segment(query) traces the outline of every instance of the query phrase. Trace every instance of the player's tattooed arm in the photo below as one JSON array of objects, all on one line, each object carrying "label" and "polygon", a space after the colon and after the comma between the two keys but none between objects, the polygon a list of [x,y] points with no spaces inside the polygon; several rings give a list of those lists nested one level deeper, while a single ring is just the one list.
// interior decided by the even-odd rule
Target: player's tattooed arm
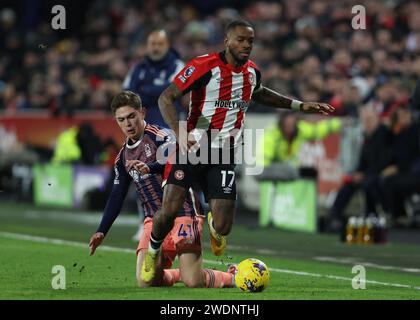
[{"label": "player's tattooed arm", "polygon": [[185,153],[190,147],[196,143],[194,140],[190,141],[187,138],[187,130],[185,122],[179,122],[179,120],[174,103],[177,100],[182,97],[183,93],[177,86],[172,83],[162,92],[158,100],[159,108],[164,120],[173,131],[175,135],[182,153]]},{"label": "player's tattooed arm", "polygon": [[276,92],[266,87],[262,86],[257,91],[253,93],[252,98],[255,101],[260,104],[271,107],[277,108],[290,109],[291,107],[292,99],[291,99]]},{"label": "player's tattooed arm", "polygon": [[158,101],[159,108],[164,120],[175,133],[178,138],[179,134],[179,121],[174,102],[182,97],[183,93],[177,86],[171,83],[162,93],[159,98]]},{"label": "player's tattooed arm", "polygon": [[276,108],[290,109],[302,111],[308,113],[319,113],[327,115],[335,110],[332,106],[326,103],[312,102],[302,102],[295,100],[291,99],[263,86],[257,90],[257,91],[253,93],[252,98],[255,101],[263,105]]}]

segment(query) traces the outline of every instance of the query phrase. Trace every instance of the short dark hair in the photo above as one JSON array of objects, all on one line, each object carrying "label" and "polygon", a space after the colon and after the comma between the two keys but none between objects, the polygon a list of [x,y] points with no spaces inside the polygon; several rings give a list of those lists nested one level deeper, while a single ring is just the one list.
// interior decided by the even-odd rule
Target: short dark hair
[{"label": "short dark hair", "polygon": [[137,110],[141,110],[142,108],[142,103],[141,99],[139,95],[131,91],[127,90],[126,90],[117,94],[113,99],[111,103],[111,109],[114,114],[118,108],[126,106],[129,106]]},{"label": "short dark hair", "polygon": [[239,26],[245,27],[249,27],[255,30],[254,26],[249,22],[245,20],[241,19],[237,20],[236,20],[229,22],[225,28],[225,35],[227,35],[229,31],[233,30],[234,29]]}]

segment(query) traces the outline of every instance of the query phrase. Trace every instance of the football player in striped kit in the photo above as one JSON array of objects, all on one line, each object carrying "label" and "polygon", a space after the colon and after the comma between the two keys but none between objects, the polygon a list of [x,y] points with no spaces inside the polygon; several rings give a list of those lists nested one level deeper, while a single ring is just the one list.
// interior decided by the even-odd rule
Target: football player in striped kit
[{"label": "football player in striped kit", "polygon": [[[159,107],[166,122],[175,133],[179,151],[166,165],[164,179],[165,184],[163,202],[159,214],[155,215],[149,248],[142,267],[142,275],[145,282],[153,281],[156,263],[160,254],[160,246],[167,233],[171,230],[178,211],[184,202],[187,192],[191,186],[196,186],[203,191],[211,211],[208,215],[212,253],[219,256],[223,254],[226,244],[225,236],[229,234],[233,223],[236,198],[235,167],[235,152],[240,143],[244,126],[245,114],[251,100],[263,105],[279,108],[319,113],[327,115],[334,110],[329,104],[314,102],[303,102],[289,98],[263,86],[261,80],[261,73],[255,63],[249,59],[252,51],[254,40],[254,27],[248,21],[237,20],[227,24],[224,42],[225,50],[218,53],[212,53],[197,57],[189,61],[159,97]],[[174,103],[186,94],[190,94],[189,112],[186,127],[178,120]],[[191,163],[191,154],[200,158],[198,163]],[[186,153],[188,159],[184,162]]]}]

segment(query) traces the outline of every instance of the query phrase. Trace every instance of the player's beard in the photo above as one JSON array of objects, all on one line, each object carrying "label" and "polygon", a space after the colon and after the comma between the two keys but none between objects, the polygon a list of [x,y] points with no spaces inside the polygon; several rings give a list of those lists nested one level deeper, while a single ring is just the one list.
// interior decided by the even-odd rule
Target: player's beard
[{"label": "player's beard", "polygon": [[249,60],[249,56],[248,56],[244,58],[240,58],[240,53],[237,53],[232,50],[230,50],[231,53],[238,65],[243,65]]}]

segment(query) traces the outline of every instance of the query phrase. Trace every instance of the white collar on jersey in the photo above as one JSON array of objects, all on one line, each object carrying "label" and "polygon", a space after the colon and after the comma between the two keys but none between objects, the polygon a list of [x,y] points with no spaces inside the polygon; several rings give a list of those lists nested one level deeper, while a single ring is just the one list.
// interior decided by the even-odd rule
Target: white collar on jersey
[{"label": "white collar on jersey", "polygon": [[144,125],[142,134],[140,138],[135,143],[130,145],[129,143],[130,139],[128,137],[127,140],[126,147],[129,149],[133,149],[137,147],[138,147],[142,140],[144,136],[144,128],[145,128],[147,124],[145,120],[143,120],[143,125]]}]

